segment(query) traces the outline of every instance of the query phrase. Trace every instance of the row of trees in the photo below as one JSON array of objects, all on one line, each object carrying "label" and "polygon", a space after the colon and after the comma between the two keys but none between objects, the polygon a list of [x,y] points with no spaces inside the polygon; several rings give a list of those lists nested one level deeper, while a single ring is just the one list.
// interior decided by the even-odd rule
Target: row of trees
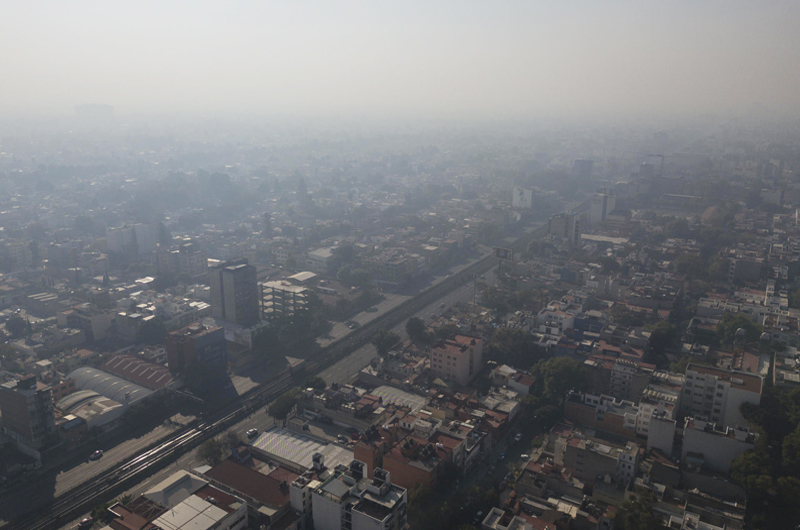
[{"label": "row of trees", "polygon": [[759,438],[754,449],[743,453],[731,463],[730,478],[744,488],[748,496],[748,509],[752,528],[790,528],[800,522],[800,505],[796,502],[800,497],[800,388],[789,391],[776,388],[765,380],[760,405],[745,403],[740,409],[746,419],[756,425]]}]

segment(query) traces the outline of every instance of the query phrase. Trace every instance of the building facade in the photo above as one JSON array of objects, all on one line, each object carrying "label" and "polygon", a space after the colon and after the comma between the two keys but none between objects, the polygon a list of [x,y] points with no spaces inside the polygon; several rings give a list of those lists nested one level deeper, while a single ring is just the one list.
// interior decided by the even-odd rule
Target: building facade
[{"label": "building facade", "polygon": [[169,333],[166,338],[166,348],[168,364],[170,371],[173,375],[185,374],[186,370],[197,364],[201,365],[211,370],[227,370],[227,353],[225,336],[223,327],[207,327],[198,322],[176,331]]},{"label": "building facade", "polygon": [[257,283],[256,268],[248,264],[246,259],[242,259],[218,264],[210,268],[210,276],[212,316],[217,319],[233,323],[245,327],[251,327],[259,322],[259,291]]},{"label": "building facade", "polygon": [[0,385],[0,413],[2,413],[3,431],[17,443],[37,450],[47,447],[55,443],[57,439],[57,433],[55,424],[52,393],[49,388],[36,382],[35,375],[24,379],[8,382]]}]

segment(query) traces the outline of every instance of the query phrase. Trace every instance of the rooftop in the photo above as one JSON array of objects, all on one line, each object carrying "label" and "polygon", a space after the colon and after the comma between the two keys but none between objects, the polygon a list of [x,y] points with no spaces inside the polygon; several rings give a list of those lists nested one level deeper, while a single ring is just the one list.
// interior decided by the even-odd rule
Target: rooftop
[{"label": "rooftop", "polygon": [[240,464],[229,458],[221,462],[206,472],[205,476],[228,487],[261,503],[276,509],[281,507],[289,502],[289,489],[280,487],[282,482],[289,484],[300,475],[290,472],[285,476],[274,476],[265,474]]},{"label": "rooftop", "polygon": [[316,453],[321,453],[324,457],[326,467],[332,468],[339,464],[349,465],[353,458],[353,451],[335,444],[324,444],[310,438],[289,430],[281,428],[268,431],[263,433],[252,442],[252,446],[260,450],[285,460],[305,469],[312,467],[312,456]]},{"label": "rooftop", "polygon": [[735,372],[709,366],[690,363],[686,369],[687,377],[690,371],[700,374],[713,376],[722,381],[730,383],[731,387],[760,394],[762,393],[763,380],[760,376],[739,372]]}]

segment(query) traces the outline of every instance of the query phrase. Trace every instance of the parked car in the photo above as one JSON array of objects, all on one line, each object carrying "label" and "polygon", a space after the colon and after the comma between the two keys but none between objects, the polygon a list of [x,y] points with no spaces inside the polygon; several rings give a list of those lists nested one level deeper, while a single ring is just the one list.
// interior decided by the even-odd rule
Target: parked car
[{"label": "parked car", "polygon": [[86,528],[90,528],[94,522],[92,517],[90,516],[85,518],[78,524],[78,528],[84,529]]},{"label": "parked car", "polygon": [[254,428],[250,428],[246,433],[247,436],[250,440],[258,435],[258,430]]},{"label": "parked car", "polygon": [[506,482],[505,480],[501,482],[499,486],[499,491],[502,492],[506,489],[507,485],[507,480]]},{"label": "parked car", "polygon": [[527,454],[522,454],[521,457],[523,460],[529,460],[530,458],[531,457]]},{"label": "parked car", "polygon": [[91,454],[89,458],[90,460],[95,461],[100,459],[103,455],[103,451],[101,450],[97,450]]}]

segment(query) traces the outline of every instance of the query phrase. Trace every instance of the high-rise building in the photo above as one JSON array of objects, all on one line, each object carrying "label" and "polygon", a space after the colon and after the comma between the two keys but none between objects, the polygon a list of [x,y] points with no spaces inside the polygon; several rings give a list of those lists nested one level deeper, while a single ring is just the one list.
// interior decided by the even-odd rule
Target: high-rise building
[{"label": "high-rise building", "polygon": [[155,225],[139,223],[120,227],[110,227],[106,229],[106,247],[110,252],[121,253],[132,255],[137,255],[148,254],[157,248],[158,236],[158,231]]},{"label": "high-rise building", "polygon": [[579,214],[573,213],[563,212],[550,218],[549,223],[548,234],[554,235],[563,240],[567,240],[571,248],[575,248],[580,245],[581,235],[581,218]]},{"label": "high-rise building", "polygon": [[533,190],[531,189],[514,188],[512,198],[512,207],[522,209],[532,209],[533,194]]},{"label": "high-rise building", "polygon": [[0,414],[2,412],[3,432],[18,443],[37,450],[52,445],[57,441],[52,394],[49,387],[37,382],[34,375],[24,379],[8,382],[0,385]]},{"label": "high-rise building", "polygon": [[590,223],[597,224],[604,222],[609,214],[615,210],[615,197],[604,190],[592,197],[590,207]]},{"label": "high-rise building", "polygon": [[210,268],[210,276],[212,316],[217,319],[229,322],[245,327],[251,327],[259,322],[259,291],[257,283],[256,268],[248,264],[246,258],[221,263]]},{"label": "high-rise building", "polygon": [[207,327],[198,322],[176,331],[169,333],[166,338],[166,348],[168,364],[170,371],[173,375],[182,374],[193,365],[200,364],[212,370],[220,370],[224,373],[227,363],[227,355],[225,334],[223,327]]}]

